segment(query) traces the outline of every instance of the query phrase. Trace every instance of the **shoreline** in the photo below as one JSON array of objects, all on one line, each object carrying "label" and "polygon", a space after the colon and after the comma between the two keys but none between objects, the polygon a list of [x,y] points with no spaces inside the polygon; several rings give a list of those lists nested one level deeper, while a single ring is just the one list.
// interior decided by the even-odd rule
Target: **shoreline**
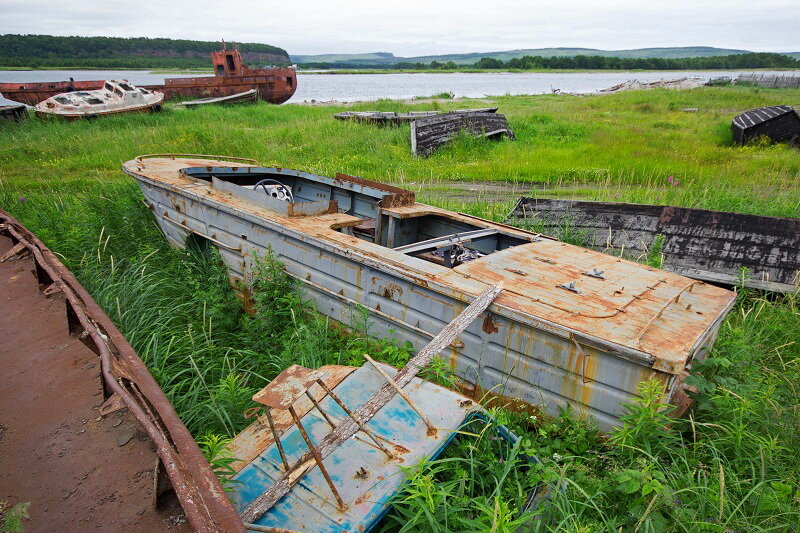
[{"label": "shoreline", "polygon": [[[793,72],[800,73],[800,69],[788,68],[748,68],[726,69],[691,69],[687,70],[663,69],[478,69],[472,68],[450,69],[315,69],[305,70],[297,67],[296,73],[306,75],[377,74],[454,74],[458,73],[477,74],[505,74],[538,73],[580,74],[593,73],[617,73],[696,72]],[[213,74],[213,69],[209,68],[174,69],[170,68],[140,68],[118,67],[64,67],[58,66],[36,67],[24,67],[4,66],[0,65],[0,71],[127,71],[146,72],[158,74]]]}]

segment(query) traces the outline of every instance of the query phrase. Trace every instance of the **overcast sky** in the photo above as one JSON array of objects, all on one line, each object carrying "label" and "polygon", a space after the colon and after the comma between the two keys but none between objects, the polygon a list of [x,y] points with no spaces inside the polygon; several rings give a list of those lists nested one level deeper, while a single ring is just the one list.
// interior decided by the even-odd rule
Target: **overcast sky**
[{"label": "overcast sky", "polygon": [[800,51],[800,1],[796,0],[717,0],[625,1],[621,0],[531,1],[489,0],[398,0],[387,2],[376,0],[242,0],[235,2],[220,0],[123,0],[77,1],[71,0],[0,0],[0,32],[95,36],[140,36],[269,43],[282,47],[292,54],[388,52],[403,56],[548,47],[580,47],[609,49],[702,45],[763,51]]}]

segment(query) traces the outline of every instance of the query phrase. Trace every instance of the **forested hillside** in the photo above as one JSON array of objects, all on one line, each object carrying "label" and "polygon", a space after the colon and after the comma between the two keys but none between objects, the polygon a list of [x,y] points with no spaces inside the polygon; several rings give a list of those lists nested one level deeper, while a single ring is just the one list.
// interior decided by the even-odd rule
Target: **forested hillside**
[{"label": "forested hillside", "polygon": [[[409,65],[438,63],[470,68],[483,59],[500,60],[506,65],[513,60],[519,61],[524,57],[551,59],[558,63],[558,59],[564,58],[576,60],[580,57],[592,59],[598,66],[591,68],[644,68],[642,67],[620,67],[621,63],[613,61],[606,63],[594,58],[639,59],[649,60],[654,59],[704,59],[711,60],[716,64],[720,64],[719,58],[725,56],[745,55],[747,60],[752,60],[754,52],[738,49],[729,49],[701,46],[691,47],[646,48],[622,50],[606,50],[583,48],[555,48],[523,49],[492,52],[402,57],[383,52],[364,54],[346,54],[292,55],[292,60],[299,64],[317,65],[326,63],[344,68],[393,68],[399,64]],[[797,59],[800,53],[777,54],[788,55]],[[756,68],[747,64],[744,68]],[[547,68],[573,68],[567,67],[545,67]],[[571,64],[566,60],[565,65]],[[616,66],[603,66],[607,64]]]},{"label": "forested hillside", "polygon": [[480,69],[510,69],[515,70],[556,69],[621,70],[698,70],[709,69],[730,70],[753,69],[800,69],[800,60],[783,54],[771,53],[746,53],[707,57],[679,58],[629,58],[579,55],[574,57],[557,57],[525,56],[505,61],[490,57],[485,57],[469,65],[459,65],[452,61],[411,62],[403,61],[387,64],[352,63],[343,61],[300,63],[300,67],[325,69],[336,68],[435,70]]},{"label": "forested hillside", "polygon": [[[164,38],[135,38],[91,37],[0,34],[0,66],[11,67],[82,67],[105,68],[207,68],[211,66],[209,52],[220,49],[220,43],[215,41],[176,40]],[[270,45],[255,43],[240,43],[239,47],[246,63],[252,66],[290,64],[289,56],[284,49]]]}]

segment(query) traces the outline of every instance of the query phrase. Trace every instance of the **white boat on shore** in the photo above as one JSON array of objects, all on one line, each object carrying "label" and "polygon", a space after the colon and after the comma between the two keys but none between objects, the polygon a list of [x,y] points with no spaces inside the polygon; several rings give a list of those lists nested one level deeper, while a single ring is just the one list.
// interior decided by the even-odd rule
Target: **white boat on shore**
[{"label": "white boat on shore", "polygon": [[109,80],[104,82],[103,88],[98,90],[69,92],[56,95],[41,102],[35,106],[36,114],[40,116],[56,116],[71,120],[86,118],[93,118],[103,115],[137,112],[159,112],[164,99],[163,93],[136,87],[124,80]]}]

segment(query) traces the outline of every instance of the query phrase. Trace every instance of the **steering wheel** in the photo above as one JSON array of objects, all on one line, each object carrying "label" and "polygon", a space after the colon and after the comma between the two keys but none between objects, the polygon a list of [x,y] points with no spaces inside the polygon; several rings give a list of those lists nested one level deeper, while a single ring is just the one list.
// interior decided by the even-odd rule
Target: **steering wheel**
[{"label": "steering wheel", "polygon": [[[290,202],[294,202],[292,192],[290,188],[277,180],[268,178],[261,180],[254,185],[253,190],[257,190],[258,187],[261,186],[266,194],[270,195],[279,199],[286,199]],[[276,192],[270,191],[267,187],[268,184],[277,185],[283,193],[283,198],[280,197]]]}]

